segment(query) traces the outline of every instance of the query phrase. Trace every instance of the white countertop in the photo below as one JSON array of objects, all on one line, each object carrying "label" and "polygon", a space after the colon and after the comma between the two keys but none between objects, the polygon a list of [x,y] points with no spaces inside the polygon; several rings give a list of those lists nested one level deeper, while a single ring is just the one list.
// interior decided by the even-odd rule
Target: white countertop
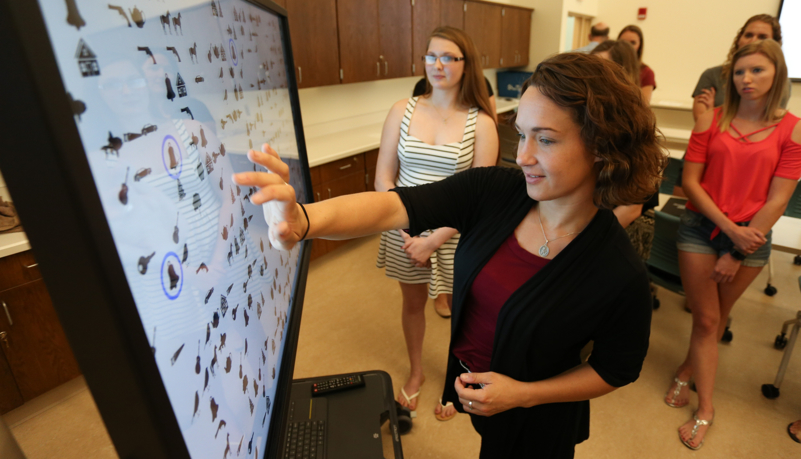
[{"label": "white countertop", "polygon": [[16,254],[30,249],[31,248],[26,235],[24,232],[13,232],[15,233],[0,234],[0,258]]},{"label": "white countertop", "polygon": [[[310,168],[375,149],[379,148],[383,122],[321,136],[305,139]],[[520,101],[516,99],[496,98],[496,110],[499,114],[516,109]]]}]

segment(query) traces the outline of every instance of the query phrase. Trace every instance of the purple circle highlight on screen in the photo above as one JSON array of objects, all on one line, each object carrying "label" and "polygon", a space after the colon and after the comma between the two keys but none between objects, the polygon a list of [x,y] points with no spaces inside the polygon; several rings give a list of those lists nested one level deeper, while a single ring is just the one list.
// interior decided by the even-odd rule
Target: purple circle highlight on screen
[{"label": "purple circle highlight on screen", "polygon": [[236,46],[234,40],[230,38],[229,39],[229,45],[234,66],[238,66],[238,58],[236,50]]},{"label": "purple circle highlight on screen", "polygon": [[[172,135],[166,135],[162,144],[162,159],[165,170],[170,177],[177,180],[181,174],[183,165],[182,158],[182,153],[179,142]],[[172,172],[177,168],[177,174]]]},{"label": "purple circle highlight on screen", "polygon": [[[168,252],[163,259],[161,266],[161,282],[162,288],[165,294],[170,300],[174,300],[179,297],[182,290],[184,276],[180,259],[176,253],[172,252]],[[169,291],[165,282],[165,266],[170,258],[174,258],[176,263],[170,263],[167,269],[167,275],[169,286]],[[179,272],[175,273],[175,266],[178,265]],[[177,287],[177,292],[174,294],[169,293],[176,289]]]}]

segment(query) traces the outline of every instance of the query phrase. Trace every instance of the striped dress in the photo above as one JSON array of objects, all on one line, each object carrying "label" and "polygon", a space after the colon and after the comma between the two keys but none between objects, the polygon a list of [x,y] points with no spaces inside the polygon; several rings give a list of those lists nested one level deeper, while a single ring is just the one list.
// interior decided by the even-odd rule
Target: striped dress
[{"label": "striped dress", "polygon": [[[394,185],[401,187],[409,187],[438,181],[472,167],[474,154],[475,130],[479,108],[474,107],[469,110],[462,141],[443,145],[430,145],[408,134],[409,128],[418,97],[409,99],[400,129],[400,138],[397,151],[400,164],[398,176]],[[403,238],[398,229],[382,233],[376,267],[385,268],[387,277],[408,284],[429,284],[429,297],[434,298],[440,294],[452,294],[454,253],[460,237],[458,233],[438,248],[431,256],[431,268],[418,268],[413,265],[402,248]],[[431,234],[430,230],[420,234],[423,238]]]}]

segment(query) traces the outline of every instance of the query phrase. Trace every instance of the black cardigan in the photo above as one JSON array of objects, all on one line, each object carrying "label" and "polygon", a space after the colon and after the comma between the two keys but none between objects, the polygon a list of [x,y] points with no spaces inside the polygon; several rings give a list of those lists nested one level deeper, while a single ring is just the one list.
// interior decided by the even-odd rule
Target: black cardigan
[{"label": "black cardigan", "polygon": [[[539,272],[512,294],[499,312],[490,369],[519,381],[538,381],[558,375],[580,364],[579,351],[592,339],[595,345],[588,364],[610,385],[620,387],[637,380],[648,346],[652,306],[647,272],[613,213],[602,209],[576,238]],[[407,210],[412,236],[429,228],[454,227],[462,233],[455,255],[451,347],[460,329],[465,299],[475,277],[536,203],[527,194],[524,178],[519,170],[491,167],[470,169],[439,182],[416,187],[395,189]],[[573,458],[574,446],[589,437],[589,401],[581,401],[512,409],[487,418],[482,433],[481,457],[520,457]],[[451,352],[442,402],[450,401],[463,413],[454,386],[455,378],[463,372]]]}]

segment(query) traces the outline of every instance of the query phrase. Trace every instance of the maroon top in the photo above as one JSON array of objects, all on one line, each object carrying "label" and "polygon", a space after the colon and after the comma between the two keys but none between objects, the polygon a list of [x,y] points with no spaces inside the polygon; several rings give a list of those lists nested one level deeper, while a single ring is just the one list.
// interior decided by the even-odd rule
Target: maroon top
[{"label": "maroon top", "polygon": [[490,371],[490,366],[497,320],[500,310],[512,294],[546,265],[550,260],[535,255],[520,247],[513,232],[478,274],[470,289],[464,304],[464,321],[454,341],[453,354],[470,368],[471,372],[481,373]]},{"label": "maroon top", "polygon": [[652,69],[645,64],[641,63],[640,68],[640,86],[643,87],[648,86],[652,86],[656,89],[655,75]]}]

